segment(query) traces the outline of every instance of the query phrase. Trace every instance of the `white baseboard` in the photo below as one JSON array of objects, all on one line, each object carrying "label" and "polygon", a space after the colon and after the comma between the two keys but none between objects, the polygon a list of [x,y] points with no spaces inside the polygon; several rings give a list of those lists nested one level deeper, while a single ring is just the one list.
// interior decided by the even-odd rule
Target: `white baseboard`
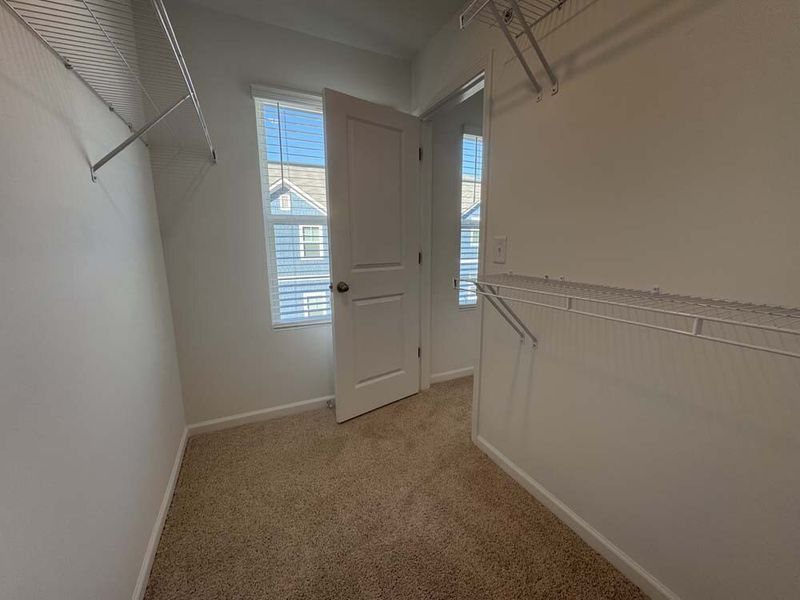
[{"label": "white baseboard", "polygon": [[221,430],[245,424],[253,423],[291,415],[307,411],[325,407],[328,401],[334,399],[334,395],[311,399],[259,410],[204,421],[188,425],[189,436]]},{"label": "white baseboard", "polygon": [[650,598],[662,600],[680,600],[677,595],[593,527],[570,508],[531,477],[482,437],[477,436],[477,445],[501,468],[554,513],[557,517],[574,531],[594,549],[604,557],[629,579],[643,590]]},{"label": "white baseboard", "polygon": [[183,458],[189,433],[186,426],[182,435],[168,482],[146,550],[143,562],[141,566],[132,598],[134,600],[142,600],[144,596],[161,535],[174,492]]},{"label": "white baseboard", "polygon": [[438,383],[473,375],[474,368],[472,367],[458,369],[430,375],[430,382],[433,384]]}]

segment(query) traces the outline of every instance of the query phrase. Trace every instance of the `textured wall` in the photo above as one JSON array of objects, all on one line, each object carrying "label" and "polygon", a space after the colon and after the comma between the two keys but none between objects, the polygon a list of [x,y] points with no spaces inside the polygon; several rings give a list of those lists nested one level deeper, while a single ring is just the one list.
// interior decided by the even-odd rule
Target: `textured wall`
[{"label": "textured wall", "polygon": [[185,425],[174,338],[148,153],[140,142],[133,145],[101,170],[98,183],[91,182],[88,164],[127,137],[129,130],[4,9],[0,6],[0,599],[124,600],[131,597]]}]

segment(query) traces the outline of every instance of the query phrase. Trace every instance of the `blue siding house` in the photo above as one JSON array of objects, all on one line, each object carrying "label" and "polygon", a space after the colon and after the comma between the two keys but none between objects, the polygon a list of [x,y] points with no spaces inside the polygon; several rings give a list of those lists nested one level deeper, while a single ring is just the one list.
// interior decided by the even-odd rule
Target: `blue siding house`
[{"label": "blue siding house", "polygon": [[[266,220],[272,249],[269,268],[270,274],[277,286],[273,285],[273,311],[281,323],[290,324],[295,322],[329,320],[331,315],[330,296],[330,265],[327,222],[327,204],[324,197],[316,198],[307,190],[294,181],[285,178],[271,186],[269,201],[269,213]],[[324,188],[324,169],[305,167],[296,174],[296,180],[317,191]]]}]

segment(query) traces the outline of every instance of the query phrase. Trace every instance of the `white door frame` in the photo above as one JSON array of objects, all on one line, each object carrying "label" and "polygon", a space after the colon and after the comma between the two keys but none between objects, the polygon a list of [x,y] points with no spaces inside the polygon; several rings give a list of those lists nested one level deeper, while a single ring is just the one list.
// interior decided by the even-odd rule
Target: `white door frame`
[{"label": "white door frame", "polygon": [[[481,184],[480,239],[478,270],[480,276],[485,272],[486,234],[489,211],[488,198],[488,183],[490,175],[492,65],[493,53],[491,49],[486,55],[453,77],[448,82],[419,113],[422,120],[421,142],[423,150],[423,158],[420,175],[421,242],[423,257],[422,267],[420,271],[420,341],[421,353],[420,376],[420,390],[428,389],[431,384],[431,355],[432,282],[431,267],[432,245],[432,188],[433,184],[432,161],[432,119],[437,109],[459,95],[466,85],[482,75],[484,80],[483,115],[483,176]],[[477,439],[478,423],[479,377],[482,354],[481,350],[474,372],[472,416],[472,442]],[[480,301],[480,346],[483,347],[483,303]]]}]

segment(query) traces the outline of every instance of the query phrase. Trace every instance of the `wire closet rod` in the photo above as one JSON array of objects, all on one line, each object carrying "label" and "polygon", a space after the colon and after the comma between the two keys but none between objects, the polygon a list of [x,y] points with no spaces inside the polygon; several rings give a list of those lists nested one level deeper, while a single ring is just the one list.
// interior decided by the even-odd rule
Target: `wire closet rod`
[{"label": "wire closet rod", "polygon": [[[745,304],[728,301],[679,296],[604,286],[566,282],[508,274],[504,274],[475,279],[453,279],[454,288],[484,297],[524,341],[527,334],[536,348],[538,341],[508,302],[539,307],[676,334],[787,357],[800,358],[800,352],[779,347],[775,344],[765,345],[705,333],[704,326],[708,323],[761,331],[778,336],[790,336],[800,344],[800,309],[789,309],[774,306]],[[598,312],[591,307],[604,306],[639,311],[689,320],[691,326],[683,329]],[[535,298],[510,295],[506,292],[527,293]]]}]

